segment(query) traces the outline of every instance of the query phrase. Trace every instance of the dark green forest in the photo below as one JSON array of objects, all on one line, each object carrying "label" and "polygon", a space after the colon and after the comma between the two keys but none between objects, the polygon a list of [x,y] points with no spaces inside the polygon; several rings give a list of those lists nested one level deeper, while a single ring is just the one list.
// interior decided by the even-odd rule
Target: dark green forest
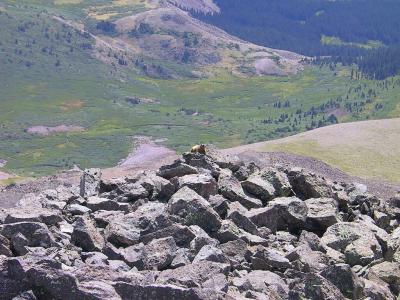
[{"label": "dark green forest", "polygon": [[[400,70],[400,0],[362,0],[340,1],[312,0],[251,0],[251,6],[248,0],[215,0],[221,9],[221,14],[208,15],[194,14],[197,18],[221,28],[234,35],[257,44],[273,48],[289,50],[313,57],[330,57],[331,62],[340,62],[344,64],[358,64],[360,71],[367,77],[381,79],[397,74]],[[328,61],[325,59],[317,61]]]}]

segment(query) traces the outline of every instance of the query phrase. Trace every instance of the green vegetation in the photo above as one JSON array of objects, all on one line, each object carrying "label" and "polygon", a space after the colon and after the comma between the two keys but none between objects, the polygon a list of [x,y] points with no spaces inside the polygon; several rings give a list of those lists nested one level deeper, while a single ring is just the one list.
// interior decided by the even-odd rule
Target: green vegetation
[{"label": "green vegetation", "polygon": [[400,174],[398,170],[400,166],[400,119],[361,122],[354,124],[342,124],[335,126],[319,129],[277,141],[271,141],[259,146],[257,150],[266,151],[282,151],[316,158],[330,165],[338,168],[352,175],[366,178],[381,179],[391,182],[396,183],[400,182]]},{"label": "green vegetation", "polygon": [[[0,16],[0,91],[0,157],[8,161],[5,169],[22,176],[38,176],[71,167],[75,164],[85,167],[93,166],[104,167],[115,165],[129,153],[134,135],[145,135],[157,138],[167,138],[166,145],[178,151],[185,151],[194,143],[213,143],[221,147],[226,147],[283,137],[314,128],[338,122],[400,116],[400,79],[396,77],[381,81],[361,79],[351,74],[351,69],[339,66],[307,66],[303,72],[289,77],[238,77],[219,69],[213,77],[198,79],[156,79],[143,76],[141,61],[125,65],[120,53],[110,51],[105,57],[110,60],[105,63],[94,57],[100,53],[94,51],[94,37],[52,18],[50,12],[67,14],[78,20],[83,8],[90,9],[90,5],[104,5],[110,1],[62,1],[62,5],[53,6],[52,1],[4,1]],[[27,129],[33,126],[55,126],[63,124],[85,127],[85,131],[42,136],[28,133]],[[181,75],[189,72],[187,66],[162,61],[148,60],[146,64],[177,69]],[[187,43],[196,43],[196,36],[187,36]],[[141,9],[146,9],[146,4],[136,0]],[[103,9],[102,13],[111,13],[115,8]],[[121,0],[114,3],[133,3]]]},{"label": "green vegetation", "polygon": [[363,43],[346,42],[340,39],[339,37],[322,35],[321,39],[321,43],[324,45],[343,46],[357,47],[367,49],[376,49],[384,46],[384,45],[381,41],[369,40],[367,42]]}]

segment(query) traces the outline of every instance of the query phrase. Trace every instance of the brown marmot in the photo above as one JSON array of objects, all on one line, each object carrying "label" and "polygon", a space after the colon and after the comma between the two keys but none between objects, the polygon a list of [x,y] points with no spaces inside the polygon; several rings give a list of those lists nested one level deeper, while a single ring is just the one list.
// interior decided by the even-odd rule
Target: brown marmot
[{"label": "brown marmot", "polygon": [[206,146],[203,144],[199,145],[196,145],[191,148],[191,153],[199,153],[205,155],[206,153]]}]

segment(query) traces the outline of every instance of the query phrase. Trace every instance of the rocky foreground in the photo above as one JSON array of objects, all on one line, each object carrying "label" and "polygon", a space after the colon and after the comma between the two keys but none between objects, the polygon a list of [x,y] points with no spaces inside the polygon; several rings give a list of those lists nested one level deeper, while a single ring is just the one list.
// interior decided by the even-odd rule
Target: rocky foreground
[{"label": "rocky foreground", "polygon": [[232,158],[186,153],[181,159],[154,172],[147,172],[129,177],[102,181],[100,169],[85,170],[80,187],[70,188],[62,186],[54,190],[45,190],[40,195],[28,194],[19,203],[19,207],[0,211],[0,299],[213,299],[397,299],[400,289],[400,196],[384,201],[366,192],[362,187],[347,183],[332,182],[299,169],[288,170],[269,168],[261,169],[253,163],[244,164]]}]

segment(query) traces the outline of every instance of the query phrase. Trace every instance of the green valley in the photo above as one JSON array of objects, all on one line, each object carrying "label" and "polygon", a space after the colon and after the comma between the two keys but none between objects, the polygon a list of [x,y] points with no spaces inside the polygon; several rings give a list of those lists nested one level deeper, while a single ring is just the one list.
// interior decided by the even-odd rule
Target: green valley
[{"label": "green valley", "polygon": [[[165,145],[180,152],[185,151],[194,143],[213,143],[220,147],[227,147],[284,137],[315,128],[339,122],[400,117],[400,77],[383,80],[352,79],[352,67],[305,65],[303,71],[283,76],[260,76],[237,72],[237,68],[230,68],[230,61],[240,53],[225,47],[224,53],[230,53],[218,64],[186,63],[157,58],[140,53],[119,50],[119,44],[109,35],[97,35],[80,30],[78,20],[85,20],[85,29],[98,19],[106,19],[152,9],[146,1],[113,1],[113,6],[109,6],[110,1],[3,1],[0,16],[1,33],[0,48],[0,158],[8,162],[2,170],[25,176],[37,176],[51,173],[77,165],[84,167],[94,166],[106,167],[115,165],[130,153],[134,136],[145,135],[156,139],[165,138]],[[39,125],[52,129],[62,125],[79,127],[79,131],[41,133],[33,130]],[[99,49],[95,44],[108,42],[108,46]],[[97,17],[83,19],[90,12]],[[193,76],[194,72],[202,72],[202,76]],[[149,74],[150,69],[161,71]]]}]

